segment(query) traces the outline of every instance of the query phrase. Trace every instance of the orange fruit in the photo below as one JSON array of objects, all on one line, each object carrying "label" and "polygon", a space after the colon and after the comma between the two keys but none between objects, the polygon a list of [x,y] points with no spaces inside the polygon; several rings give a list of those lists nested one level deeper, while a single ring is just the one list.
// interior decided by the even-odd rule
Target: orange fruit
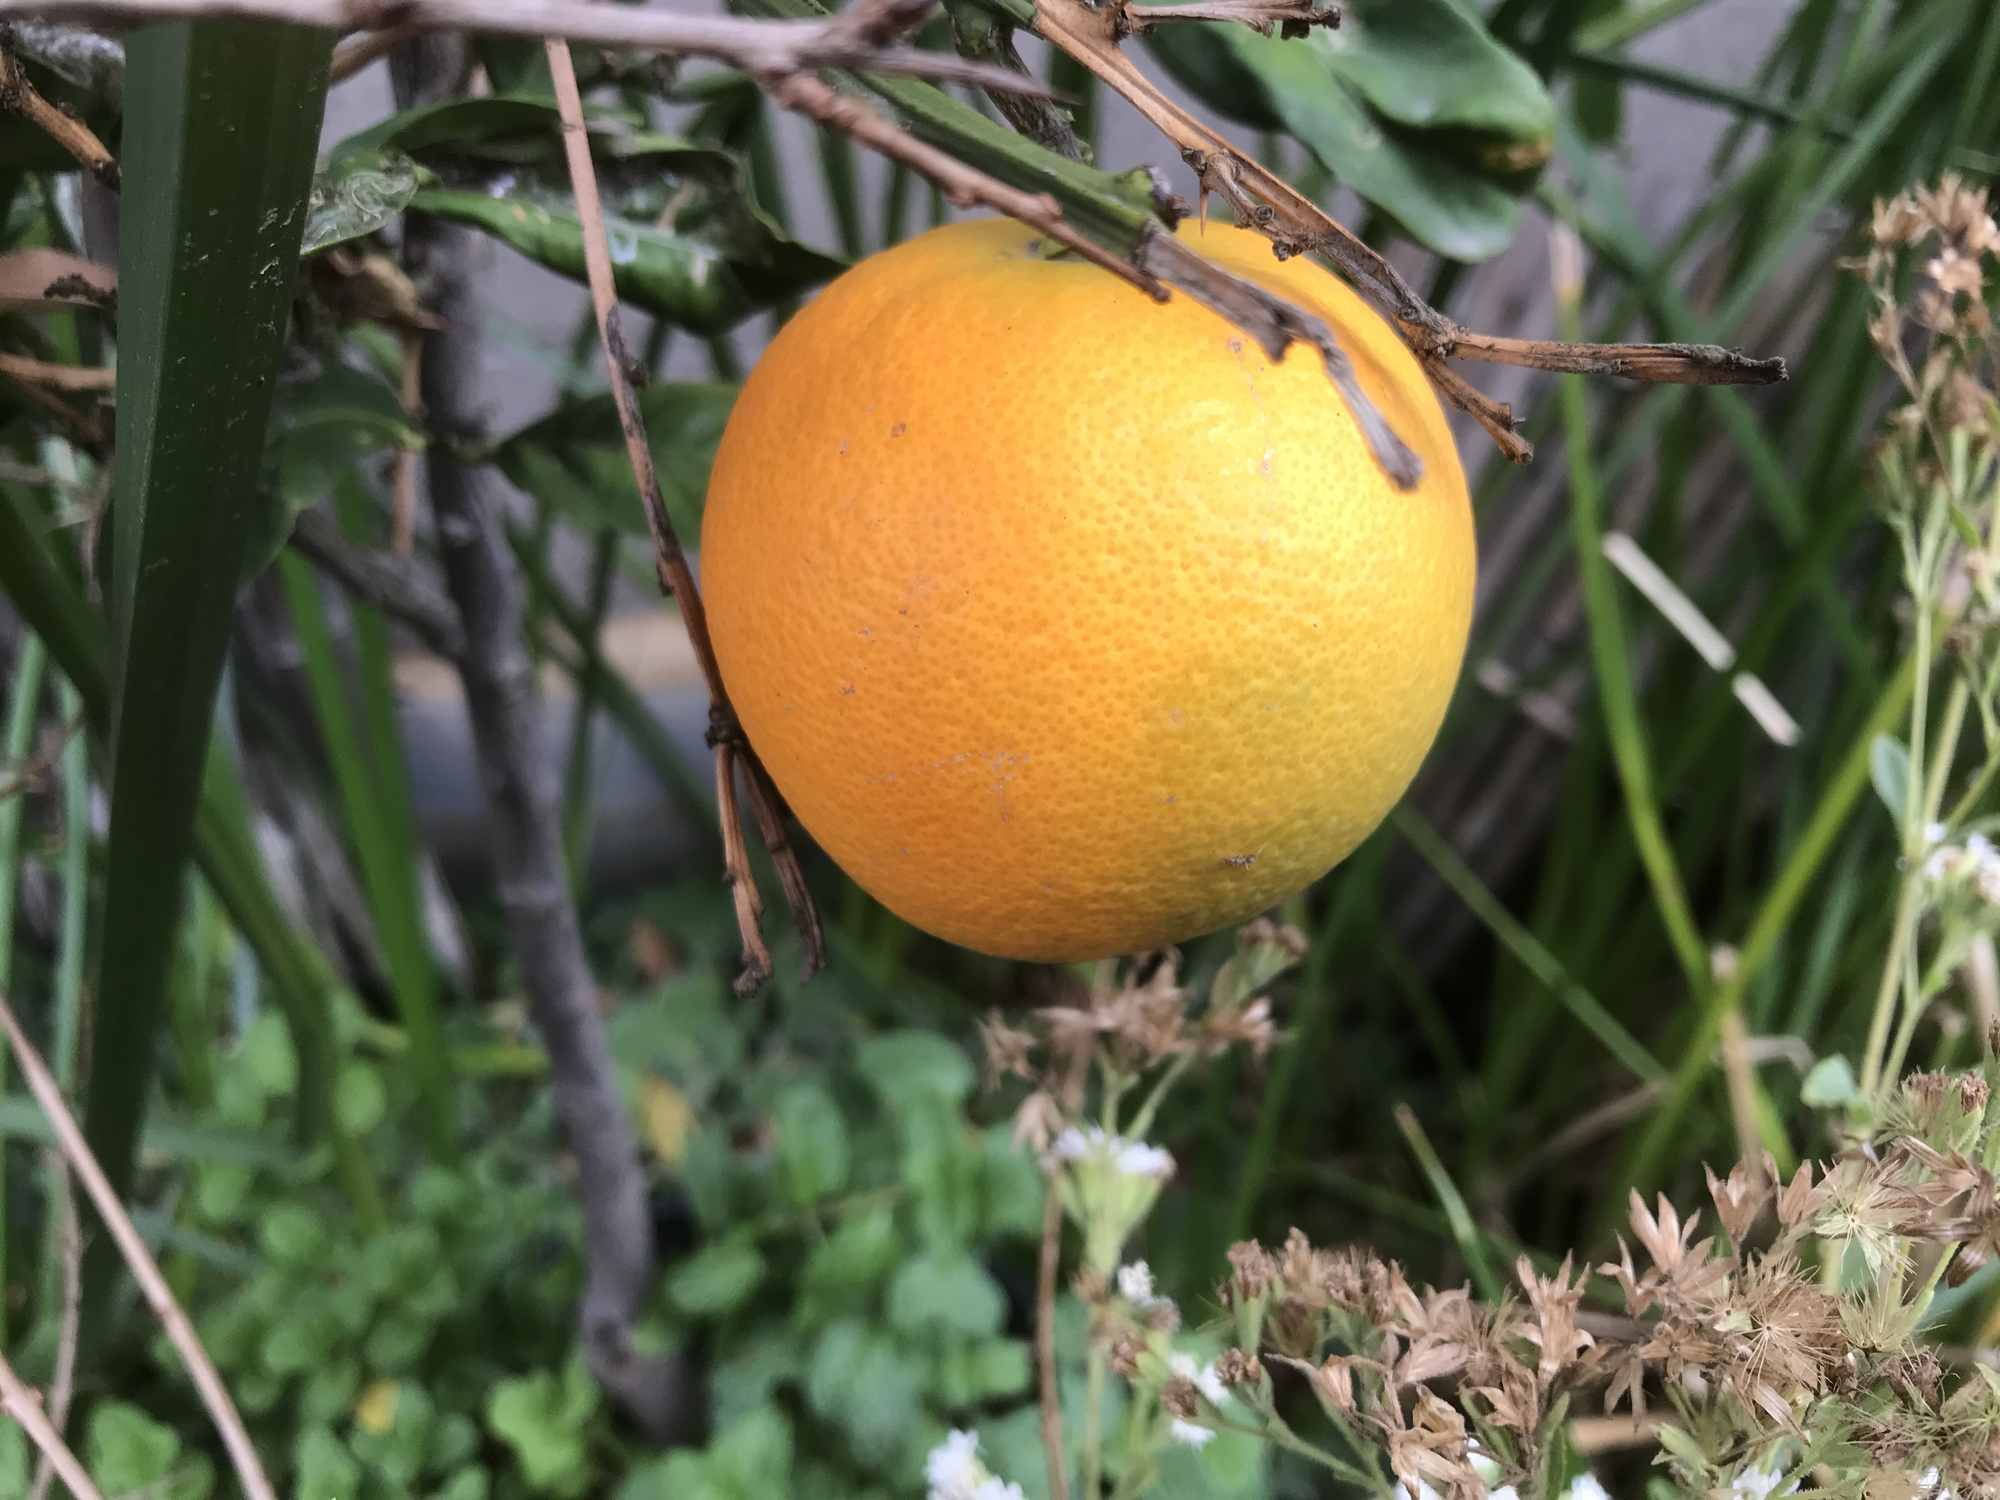
[{"label": "orange fruit", "polygon": [[1322,314],[1356,365],[1361,385],[1424,464],[1418,488],[1398,492],[1375,462],[1314,350],[1298,345],[1276,363],[1236,328],[1183,294],[1162,305],[1007,220],[940,227],[856,264],[788,323],[743,385],[713,467],[702,534],[702,579],[720,668],[747,737],[802,824],[859,885],[916,927],[987,954],[1054,962],[1150,949],[1246,920],[1322,875],[1359,844],[1407,787],[1436,733],[1462,661],[1474,592],[1475,546],[1465,481],[1446,419],[1422,370],[1389,325],[1331,273],[1302,260],[1280,263],[1260,235],[1214,224],[1181,230],[1203,255]]}]

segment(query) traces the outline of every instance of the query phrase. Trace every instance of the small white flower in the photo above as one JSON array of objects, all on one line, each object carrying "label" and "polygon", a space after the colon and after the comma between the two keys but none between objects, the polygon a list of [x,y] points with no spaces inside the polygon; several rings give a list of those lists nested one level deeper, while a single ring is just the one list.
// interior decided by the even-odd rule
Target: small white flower
[{"label": "small white flower", "polygon": [[1961,850],[1951,844],[1933,848],[1926,857],[1921,867],[1921,875],[1925,881],[1935,884],[1944,881],[1952,875],[1963,856]]},{"label": "small white flower", "polygon": [[1220,1407],[1228,1398],[1228,1391],[1218,1375],[1214,1363],[1199,1367],[1191,1356],[1185,1353],[1172,1353],[1167,1363],[1172,1374],[1193,1383],[1200,1392],[1211,1404]]},{"label": "small white flower", "polygon": [[1972,833],[1965,841],[1965,853],[1977,866],[1984,867],[2000,862],[2000,852],[1984,834]]},{"label": "small white flower", "polygon": [[971,1500],[1025,1500],[1024,1492],[1018,1483],[1002,1481],[996,1477],[988,1476],[972,1494]]},{"label": "small white flower", "polygon": [[1170,1433],[1174,1440],[1192,1449],[1199,1450],[1216,1436],[1213,1430],[1177,1418],[1171,1422]]},{"label": "small white flower", "polygon": [[925,1467],[926,1479],[931,1491],[931,1500],[984,1500],[979,1489],[989,1476],[977,1457],[978,1435],[973,1431],[954,1430],[928,1454]]},{"label": "small white flower", "polygon": [[1093,1147],[1103,1142],[1104,1134],[1101,1128],[1093,1126],[1086,1129],[1070,1126],[1059,1133],[1052,1145],[1052,1151],[1057,1158],[1064,1160],[1077,1160],[1090,1153]]},{"label": "small white flower", "polygon": [[1783,1479],[1783,1471],[1775,1466],[1771,1469],[1747,1468],[1738,1472],[1732,1481],[1731,1490],[1734,1495],[1745,1496],[1752,1500],[1766,1500],[1775,1493],[1789,1494],[1797,1485],[1788,1486],[1782,1492],[1777,1489]]},{"label": "small white flower", "polygon": [[1593,1473],[1586,1472],[1573,1479],[1564,1494],[1564,1500],[1611,1500],[1609,1493]]},{"label": "small white flower", "polygon": [[1949,831],[1943,822],[1934,822],[1927,823],[1924,834],[1925,848],[1934,848],[1943,843]]},{"label": "small white flower", "polygon": [[1144,1261],[1136,1261],[1120,1267],[1117,1274],[1117,1285],[1119,1296],[1141,1308],[1149,1306],[1155,1300],[1154,1281],[1148,1264]]},{"label": "small white flower", "polygon": [[1520,1500],[1515,1486],[1507,1485],[1499,1489],[1490,1491],[1488,1500]]},{"label": "small white flower", "polygon": [[1154,1178],[1164,1180],[1172,1176],[1175,1169],[1174,1158],[1164,1149],[1142,1142],[1131,1142],[1113,1139],[1117,1169],[1126,1176]]}]

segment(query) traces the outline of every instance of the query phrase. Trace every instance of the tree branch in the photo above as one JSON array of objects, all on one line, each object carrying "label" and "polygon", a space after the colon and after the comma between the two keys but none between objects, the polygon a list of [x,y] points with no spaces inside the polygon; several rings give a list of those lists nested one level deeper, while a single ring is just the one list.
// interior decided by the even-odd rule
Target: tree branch
[{"label": "tree branch", "polygon": [[[591,45],[663,52],[730,63],[758,76],[833,67],[935,79],[1051,97],[1049,86],[1029,76],[935,51],[889,44],[890,39],[931,7],[898,0],[889,25],[872,29],[846,24],[841,16],[810,22],[781,22],[687,15],[647,7],[595,5],[587,0],[45,0],[0,0],[0,16],[143,21],[213,17],[277,20],[342,32],[387,30],[407,38],[428,32],[461,30],[529,38],[552,36]],[[343,77],[374,58],[348,42]]]},{"label": "tree branch", "polygon": [[1303,38],[1316,26],[1332,29],[1341,26],[1344,17],[1339,7],[1316,0],[1199,0],[1185,5],[1151,5],[1124,3],[1115,7],[1119,36],[1142,34],[1158,24],[1187,21],[1231,22],[1244,25],[1268,37],[1276,31],[1287,39]]},{"label": "tree branch", "polygon": [[118,163],[88,125],[53,105],[36,90],[12,52],[0,46],[0,108],[17,113],[48,135],[89,173],[114,189],[119,183]]},{"label": "tree branch", "polygon": [[455,663],[465,652],[465,636],[456,607],[410,559],[394,553],[361,548],[349,542],[334,523],[314,510],[300,513],[289,543],[358,599],[377,608],[408,626],[431,651]]},{"label": "tree branch", "polygon": [[[1241,219],[1269,236],[1281,256],[1308,252],[1320,255],[1382,304],[1436,383],[1442,396],[1480,421],[1508,457],[1523,462],[1532,452],[1515,434],[1509,410],[1481,395],[1442,363],[1454,357],[1572,372],[1614,375],[1641,381],[1704,384],[1762,384],[1786,379],[1785,363],[1778,359],[1754,359],[1710,344],[1587,345],[1564,341],[1512,339],[1470,332],[1424,301],[1388,262],[1296,189],[1174,102],[1117,48],[1134,6],[1093,8],[1079,0],[1036,0],[1036,30],[1123,96],[1174,144],[1196,173],[1203,193],[1216,192],[1229,201]],[[1218,8],[1235,9],[1264,0],[1218,0]],[[1187,18],[1192,9],[1181,6],[1159,20]]]},{"label": "tree branch", "polygon": [[[542,750],[542,713],[533,667],[523,641],[520,600],[490,471],[463,463],[459,445],[477,436],[478,421],[469,404],[478,366],[478,320],[461,271],[472,232],[419,217],[406,230],[406,251],[431,282],[433,302],[446,321],[423,360],[422,392],[431,429],[441,437],[428,448],[427,473],[447,585],[460,613],[466,643],[458,660],[490,814],[500,897],[534,1023],[548,1054],[557,1110],[577,1168],[577,1190],[584,1217],[585,1286],[580,1317],[584,1353],[594,1376],[654,1439],[686,1438],[696,1422],[696,1395],[683,1362],[642,1355],[631,1339],[654,1282],[655,1248],[646,1180],[615,1074],[565,867],[553,770]],[[457,76],[445,45],[423,38],[392,60],[400,105],[426,102],[437,79]]]}]

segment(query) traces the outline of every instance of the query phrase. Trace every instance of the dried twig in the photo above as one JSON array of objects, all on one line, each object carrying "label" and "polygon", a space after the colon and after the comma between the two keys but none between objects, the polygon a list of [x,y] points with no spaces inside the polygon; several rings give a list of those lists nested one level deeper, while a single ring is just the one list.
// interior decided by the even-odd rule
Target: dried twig
[{"label": "dried twig", "polygon": [[0,254],[0,307],[27,309],[76,304],[114,309],[116,304],[116,270],[53,247],[32,247]]},{"label": "dried twig", "polygon": [[[1312,252],[1326,259],[1384,306],[1445,397],[1480,422],[1510,458],[1523,462],[1532,452],[1515,434],[1511,413],[1447,370],[1443,361],[1453,357],[1655,382],[1707,384],[1769,383],[1787,378],[1782,359],[1753,359],[1717,346],[1689,344],[1593,345],[1563,341],[1504,338],[1470,332],[1424,301],[1388,262],[1296,189],[1174,102],[1117,48],[1133,6],[1093,8],[1079,0],[1037,0],[1036,30],[1123,96],[1174,144],[1196,173],[1202,192],[1224,196],[1242,220],[1269,236],[1281,255]],[[1169,18],[1191,17],[1191,7],[1180,7]]]},{"label": "dried twig", "polygon": [[335,49],[330,63],[329,81],[336,84],[346,80],[395,51],[400,46],[420,34],[417,28],[408,24],[394,25],[358,35],[344,42]]},{"label": "dried twig", "polygon": [[1185,21],[1236,22],[1269,37],[1276,30],[1286,39],[1305,37],[1315,25],[1333,29],[1343,24],[1340,7],[1317,0],[1195,0],[1187,5],[1163,5],[1124,4],[1114,7],[1119,36],[1142,34],[1158,24]]},{"label": "dried twig", "polygon": [[35,1393],[21,1381],[4,1356],[0,1354],[0,1410],[18,1423],[47,1463],[61,1479],[75,1500],[104,1500],[103,1494],[95,1485],[81,1463],[49,1421]]},{"label": "dried twig", "polygon": [[4,801],[42,782],[48,775],[67,744],[81,729],[86,719],[80,713],[62,727],[55,741],[0,774],[0,801]]},{"label": "dried twig", "polygon": [[34,87],[12,52],[0,47],[0,108],[19,114],[50,137],[91,174],[114,189],[119,185],[118,163],[88,125],[49,102]]},{"label": "dried twig", "polygon": [[[804,944],[807,976],[825,965],[822,927],[798,860],[787,839],[777,792],[735,720],[709,635],[705,612],[684,552],[665,509],[630,372],[631,358],[622,332],[608,244],[575,73],[567,42],[550,38],[546,49],[563,127],[567,164],[582,230],[592,302],[630,464],[653,543],[659,587],[678,603],[689,640],[704,676],[711,700],[710,743],[714,745],[727,870],[734,891],[745,956],[739,988],[757,988],[768,978],[772,963],[758,926],[759,902],[733,805],[735,772],[742,769],[750,804],[780,877]],[[877,9],[865,2],[843,18],[851,30],[867,37]],[[773,93],[782,101],[793,83],[832,93],[816,79],[779,79]]]},{"label": "dried twig", "polygon": [[[83,1186],[167,1336],[180,1355],[225,1446],[244,1492],[253,1500],[276,1500],[274,1491],[235,1406],[216,1369],[142,1239],[99,1166],[62,1097],[59,1085],[19,1024],[6,998],[0,995],[0,1021],[28,1087],[51,1126],[59,1149]],[[23,1414],[14,1408],[12,1390],[8,1391],[8,1409],[19,1419]],[[75,1483],[58,1461],[58,1472],[74,1490]],[[32,1415],[43,1421],[38,1402]]]},{"label": "dried twig", "polygon": [[81,366],[57,364],[22,355],[0,352],[0,374],[24,385],[35,385],[61,392],[85,392],[108,391],[115,385],[115,372],[108,366]]},{"label": "dried twig", "polygon": [[[0,0],[0,17],[163,20],[216,17],[274,20],[338,31],[394,30],[401,40],[430,32],[459,30],[531,38],[550,36],[593,45],[665,52],[733,64],[756,76],[779,75],[820,68],[849,68],[890,75],[912,76],[1050,96],[1049,86],[1028,76],[936,51],[890,44],[836,16],[824,21],[796,22],[687,15],[644,6],[603,6],[584,0],[45,0]],[[349,68],[362,66],[373,57],[349,52]]]},{"label": "dried twig", "polygon": [[1059,1268],[1062,1207],[1053,1181],[1044,1180],[1044,1212],[1038,1262],[1037,1301],[1035,1336],[1041,1427],[1051,1500],[1069,1500],[1055,1341],[1055,1305]]}]

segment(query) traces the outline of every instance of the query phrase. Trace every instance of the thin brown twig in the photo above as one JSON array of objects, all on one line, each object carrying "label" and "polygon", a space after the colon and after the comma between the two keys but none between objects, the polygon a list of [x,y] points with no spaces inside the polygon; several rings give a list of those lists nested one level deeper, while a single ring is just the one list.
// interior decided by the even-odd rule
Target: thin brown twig
[{"label": "thin brown twig", "polygon": [[1223,195],[1243,221],[1269,236],[1281,256],[1313,252],[1328,261],[1384,307],[1445,397],[1480,422],[1508,457],[1522,462],[1532,453],[1515,432],[1510,412],[1449,372],[1443,361],[1454,357],[1655,382],[1710,384],[1770,383],[1787,378],[1783,360],[1755,359],[1709,344],[1588,345],[1565,341],[1513,339],[1471,332],[1428,304],[1383,257],[1280,177],[1172,100],[1117,47],[1131,7],[1093,7],[1080,0],[1037,0],[1035,30],[1128,100],[1179,149],[1196,174],[1202,192]]},{"label": "thin brown twig", "polygon": [[19,114],[50,137],[92,175],[115,190],[119,184],[119,167],[114,157],[87,124],[57,107],[36,90],[15,55],[0,47],[0,108]]},{"label": "thin brown twig", "polygon": [[0,1022],[29,1089],[50,1124],[58,1146],[92,1202],[168,1338],[182,1358],[229,1455],[239,1483],[250,1500],[276,1500],[275,1493],[228,1390],[144,1242],[103,1173],[63,1099],[59,1085],[21,1027],[6,997],[0,994]]},{"label": "thin brown twig", "polygon": [[[623,334],[601,204],[569,43],[553,36],[544,41],[561,119],[569,175],[581,227],[592,303],[629,462],[654,547],[657,579],[663,591],[678,604],[690,644],[701,667],[711,701],[710,741],[716,757],[719,810],[745,956],[739,987],[760,986],[770,973],[771,961],[759,927],[760,908],[735,807],[736,768],[741,765],[750,804],[778,874],[804,945],[804,970],[808,977],[825,965],[824,933],[802,869],[786,835],[776,791],[736,721],[710,637],[705,611],[683,548],[667,514],[631,375],[632,360]],[[859,17],[848,19],[843,35],[877,36],[872,10],[864,6]]]},{"label": "thin brown twig", "polygon": [[[413,553],[415,523],[421,466],[421,450],[405,443],[395,455],[391,494],[391,551],[399,557],[408,558]],[[426,341],[421,329],[405,328],[402,334],[402,363],[399,399],[405,416],[413,426],[421,428],[424,418],[422,395],[422,360]]]},{"label": "thin brown twig", "polygon": [[82,366],[58,364],[16,354],[0,352],[0,374],[25,384],[41,386],[51,390],[75,393],[105,391],[114,388],[115,372],[108,366]]},{"label": "thin brown twig", "polygon": [[46,745],[33,755],[24,759],[0,777],[0,801],[4,801],[42,782],[49,774],[65,746],[83,726],[85,719],[81,713],[62,726],[59,736],[53,745]]},{"label": "thin brown twig", "polygon": [[398,47],[419,34],[419,29],[406,23],[387,27],[350,38],[335,48],[329,68],[329,82],[335,84],[345,81],[377,61],[384,59]]},{"label": "thin brown twig", "polygon": [[36,1394],[22,1382],[4,1355],[0,1355],[0,1410],[15,1420],[68,1488],[75,1500],[105,1500],[102,1491],[98,1489],[81,1463],[49,1421]]},{"label": "thin brown twig", "polygon": [[1054,1184],[1044,1178],[1044,1212],[1038,1266],[1035,1348],[1038,1370],[1040,1417],[1051,1500],[1068,1500],[1068,1482],[1055,1345],[1055,1303],[1058,1279],[1062,1209]]},{"label": "thin brown twig", "polygon": [[1197,0],[1185,5],[1124,4],[1115,6],[1119,35],[1139,35],[1162,23],[1186,21],[1210,21],[1242,24],[1268,37],[1276,30],[1287,39],[1303,37],[1314,27],[1338,28],[1344,19],[1340,7],[1317,0]]},{"label": "thin brown twig", "polygon": [[601,5],[585,0],[46,0],[0,0],[0,17],[31,16],[37,19],[156,20],[227,17],[283,21],[340,32],[395,30],[403,41],[428,32],[464,31],[529,38],[558,37],[572,42],[704,58],[734,65],[758,75],[821,68],[856,69],[1053,96],[1051,88],[1039,80],[942,52],[876,42],[868,32],[833,17],[823,21],[788,21],[690,15],[642,6]]}]

